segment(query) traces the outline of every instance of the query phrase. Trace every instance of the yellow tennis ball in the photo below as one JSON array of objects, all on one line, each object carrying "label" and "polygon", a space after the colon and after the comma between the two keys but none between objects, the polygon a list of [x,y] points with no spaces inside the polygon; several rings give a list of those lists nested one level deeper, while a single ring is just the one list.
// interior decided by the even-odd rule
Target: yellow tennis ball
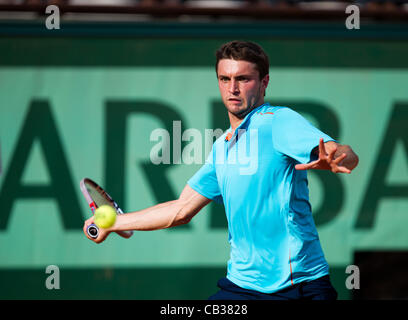
[{"label": "yellow tennis ball", "polygon": [[95,224],[99,227],[105,229],[110,227],[113,226],[116,220],[116,216],[117,214],[114,208],[108,205],[102,205],[95,210],[94,221]]}]

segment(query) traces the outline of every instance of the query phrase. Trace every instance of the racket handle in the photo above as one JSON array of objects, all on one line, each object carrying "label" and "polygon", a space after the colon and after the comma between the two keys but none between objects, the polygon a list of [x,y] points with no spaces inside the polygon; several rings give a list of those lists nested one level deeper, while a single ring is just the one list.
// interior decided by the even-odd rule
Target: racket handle
[{"label": "racket handle", "polygon": [[96,239],[98,237],[99,233],[99,228],[94,224],[92,224],[87,227],[87,233],[91,238]]},{"label": "racket handle", "polygon": [[[98,237],[99,233],[99,228],[94,224],[92,224],[87,227],[87,233],[91,238],[95,239]],[[118,231],[117,234],[118,234],[124,238],[129,238],[133,235],[133,231]]]}]

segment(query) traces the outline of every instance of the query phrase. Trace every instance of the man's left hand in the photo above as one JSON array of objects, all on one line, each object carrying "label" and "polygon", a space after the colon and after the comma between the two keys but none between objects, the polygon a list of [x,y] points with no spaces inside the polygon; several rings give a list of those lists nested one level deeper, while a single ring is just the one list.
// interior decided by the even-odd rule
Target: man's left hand
[{"label": "man's left hand", "polygon": [[340,164],[347,156],[346,152],[341,154],[335,158],[335,154],[338,149],[337,147],[334,147],[327,153],[323,139],[320,139],[319,144],[318,160],[305,164],[299,164],[295,165],[295,170],[307,170],[311,169],[324,170],[329,170],[335,173],[346,173],[350,174],[351,170],[346,167]]}]

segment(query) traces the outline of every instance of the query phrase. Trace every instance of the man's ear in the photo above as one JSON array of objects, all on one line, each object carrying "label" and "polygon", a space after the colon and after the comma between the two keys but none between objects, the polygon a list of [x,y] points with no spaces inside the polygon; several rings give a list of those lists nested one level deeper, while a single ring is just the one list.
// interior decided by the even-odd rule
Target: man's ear
[{"label": "man's ear", "polygon": [[266,89],[269,83],[270,77],[269,79],[269,74],[267,74],[261,81],[264,88],[264,97],[266,94]]}]

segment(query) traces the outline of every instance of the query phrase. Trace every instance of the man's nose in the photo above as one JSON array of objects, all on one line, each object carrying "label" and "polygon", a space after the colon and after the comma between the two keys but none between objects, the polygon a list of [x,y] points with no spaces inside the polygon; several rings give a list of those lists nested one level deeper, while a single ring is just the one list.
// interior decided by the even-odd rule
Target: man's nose
[{"label": "man's nose", "polygon": [[239,85],[238,81],[232,80],[230,82],[229,91],[232,93],[238,93],[239,91]]}]

